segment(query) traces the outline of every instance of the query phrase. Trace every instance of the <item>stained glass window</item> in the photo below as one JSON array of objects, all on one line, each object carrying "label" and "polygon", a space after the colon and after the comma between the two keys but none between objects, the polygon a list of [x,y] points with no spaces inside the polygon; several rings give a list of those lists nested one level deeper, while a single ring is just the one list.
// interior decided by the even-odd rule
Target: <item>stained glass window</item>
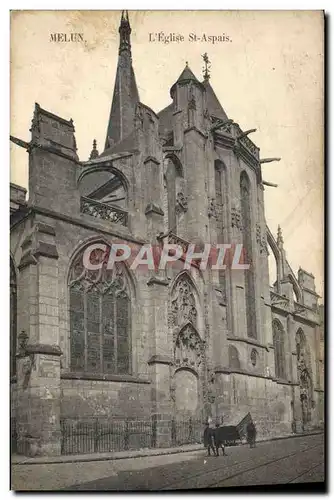
[{"label": "stained glass window", "polygon": [[[90,271],[84,268],[82,261],[82,252],[73,264],[70,276],[69,290],[70,294],[71,370],[75,372],[81,372],[107,374],[129,374],[131,369],[130,318],[130,297],[124,272],[121,268],[107,269],[104,262],[100,271]],[[95,265],[99,258],[99,251],[95,251],[94,261]],[[103,262],[102,250],[100,256]]]}]

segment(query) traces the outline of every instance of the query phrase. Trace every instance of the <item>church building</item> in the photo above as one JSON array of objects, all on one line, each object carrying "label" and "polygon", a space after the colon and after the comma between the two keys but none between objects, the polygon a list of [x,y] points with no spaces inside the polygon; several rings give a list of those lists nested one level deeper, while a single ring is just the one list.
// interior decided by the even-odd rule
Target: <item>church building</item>
[{"label": "church building", "polygon": [[[261,164],[275,159],[260,158],[260,149],[249,137],[252,131],[244,130],[225,112],[212,87],[208,70],[201,82],[187,64],[170,89],[171,104],[157,113],[140,101],[131,55],[131,29],[127,12],[122,13],[119,30],[119,52],[114,90],[103,152],[99,152],[95,140],[89,160],[78,159],[74,123],[35,104],[29,144],[12,136],[11,141],[27,149],[29,160],[29,199],[24,188],[10,184],[11,235],[10,278],[11,306],[11,417],[15,429],[17,452],[29,455],[36,444],[41,455],[58,455],[62,452],[63,422],[94,419],[154,421],[155,447],[171,446],[171,423],[190,419],[199,422],[224,418],[225,425],[237,425],[249,412],[256,424],[259,437],[290,435],[321,426],[324,421],[322,324],[313,274],[300,268],[296,276],[288,262],[281,228],[275,236],[265,222],[264,189],[271,185],[262,178]],[[83,254],[90,245],[109,245],[124,242],[135,248],[178,244],[185,250],[193,243],[199,253],[206,244],[242,244],[250,269],[201,269],[195,262],[186,270],[182,261],[165,269],[131,270],[127,262],[119,262],[110,270],[104,264],[100,270],[88,269],[83,265]],[[276,280],[270,285],[268,264],[269,248],[276,259]]]}]

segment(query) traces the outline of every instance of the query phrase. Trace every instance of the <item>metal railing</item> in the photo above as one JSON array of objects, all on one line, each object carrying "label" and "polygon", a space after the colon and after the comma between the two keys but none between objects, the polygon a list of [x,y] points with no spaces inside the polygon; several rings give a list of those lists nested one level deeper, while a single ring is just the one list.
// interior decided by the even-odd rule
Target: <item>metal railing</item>
[{"label": "metal railing", "polygon": [[[158,423],[155,418],[145,420],[125,419],[104,419],[93,417],[92,418],[82,419],[67,418],[61,419],[61,453],[66,455],[71,454],[79,454],[113,452],[131,450],[137,450],[145,448],[155,448],[157,441],[157,433]],[[168,422],[170,430],[170,447],[187,444],[200,444],[202,441],[203,429],[203,421],[190,419],[184,420],[172,420]]]},{"label": "metal railing", "polygon": [[200,444],[202,441],[204,428],[202,420],[195,420],[191,418],[185,420],[171,420],[171,446],[179,446],[187,444]]},{"label": "metal railing", "polygon": [[152,421],[130,420],[103,420],[97,418],[88,420],[61,419],[61,433],[62,437],[61,444],[61,454],[76,454],[95,453],[134,450],[152,447],[154,439]]}]

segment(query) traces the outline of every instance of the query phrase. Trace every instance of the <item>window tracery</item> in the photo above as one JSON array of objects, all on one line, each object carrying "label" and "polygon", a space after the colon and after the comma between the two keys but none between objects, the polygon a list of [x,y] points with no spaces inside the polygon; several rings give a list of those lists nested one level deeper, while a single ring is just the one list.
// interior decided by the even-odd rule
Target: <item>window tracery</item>
[{"label": "window tracery", "polygon": [[[114,269],[107,269],[105,263],[98,271],[88,270],[83,264],[82,251],[76,259],[72,266],[69,283],[70,309],[71,363],[71,370],[77,372],[108,374],[116,373],[123,374],[129,373],[131,368],[130,357],[130,296],[123,268],[114,266]],[[95,250],[90,262],[95,263],[103,261],[105,257],[101,250]]]}]

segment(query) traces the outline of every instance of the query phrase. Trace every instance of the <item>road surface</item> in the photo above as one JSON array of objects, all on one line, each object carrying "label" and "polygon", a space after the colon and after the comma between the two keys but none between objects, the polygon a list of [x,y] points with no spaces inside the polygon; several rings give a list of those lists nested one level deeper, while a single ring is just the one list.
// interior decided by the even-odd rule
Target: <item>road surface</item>
[{"label": "road surface", "polygon": [[253,450],[247,446],[231,447],[227,449],[228,456],[207,457],[204,451],[191,454],[182,461],[176,459],[170,463],[171,456],[167,463],[145,468],[144,460],[140,458],[134,460],[143,461],[143,469],[137,470],[121,470],[106,477],[80,483],[77,478],[75,486],[66,486],[66,490],[105,491],[140,491],[147,490],[160,491],[205,488],[223,488],[256,485],[265,485],[313,482],[324,482],[324,435],[315,435],[260,443]]}]

